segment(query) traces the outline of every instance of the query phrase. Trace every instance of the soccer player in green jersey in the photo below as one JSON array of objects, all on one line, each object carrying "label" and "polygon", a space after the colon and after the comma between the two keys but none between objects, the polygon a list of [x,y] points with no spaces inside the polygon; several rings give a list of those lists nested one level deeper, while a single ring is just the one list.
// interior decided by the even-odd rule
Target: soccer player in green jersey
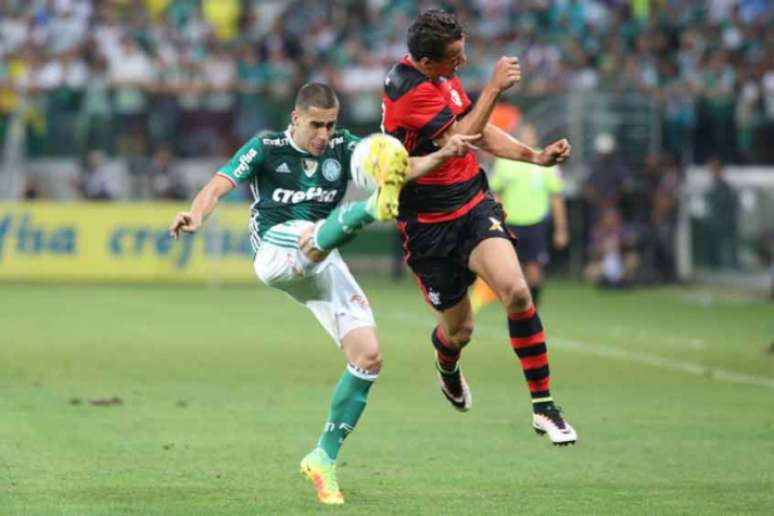
[{"label": "soccer player in green jersey", "polygon": [[[365,295],[335,248],[351,238],[359,229],[376,220],[392,220],[397,215],[399,190],[405,181],[428,173],[449,158],[469,152],[473,137],[458,137],[432,154],[409,160],[406,151],[397,141],[386,135],[376,135],[360,140],[345,130],[336,130],[339,102],[334,91],[327,85],[310,82],[299,89],[288,130],[250,139],[195,197],[190,211],[178,213],[170,229],[172,235],[195,232],[217,205],[218,200],[240,184],[249,182],[255,200],[251,207],[250,228],[252,243],[255,250],[254,269],[259,279],[267,285],[281,290],[308,307],[344,353],[348,364],[333,392],[329,413],[317,445],[301,462],[301,470],[315,485],[320,503],[339,504],[344,502],[335,473],[335,461],[343,441],[353,430],[365,407],[369,390],[380,372],[382,360],[373,316]],[[351,177],[358,184],[366,184],[365,175],[373,178],[377,190],[365,201],[341,203]]]}]

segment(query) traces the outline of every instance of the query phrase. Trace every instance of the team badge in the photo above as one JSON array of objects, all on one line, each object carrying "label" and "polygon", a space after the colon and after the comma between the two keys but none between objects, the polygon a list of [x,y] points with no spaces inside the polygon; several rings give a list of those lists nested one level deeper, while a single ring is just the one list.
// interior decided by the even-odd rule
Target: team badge
[{"label": "team badge", "polygon": [[342,169],[341,165],[338,160],[331,158],[324,160],[322,167],[322,171],[323,177],[327,180],[331,182],[338,180],[341,174]]},{"label": "team badge", "polygon": [[317,160],[309,159],[302,159],[302,166],[305,173],[308,177],[313,176],[317,169],[318,165]]},{"label": "team badge", "polygon": [[441,304],[441,302],[440,293],[432,289],[428,289],[427,296],[430,302],[435,306],[437,306]]},{"label": "team badge", "polygon": [[353,294],[350,299],[350,302],[359,306],[367,309],[369,306],[369,304],[365,297],[361,295],[357,294]]},{"label": "team badge", "polygon": [[497,231],[504,232],[501,222],[493,217],[489,217],[489,219],[492,223],[492,224],[489,229],[489,231]]},{"label": "team badge", "polygon": [[450,91],[450,96],[453,103],[459,107],[462,107],[462,102],[461,98],[459,94],[456,90],[452,88]]}]

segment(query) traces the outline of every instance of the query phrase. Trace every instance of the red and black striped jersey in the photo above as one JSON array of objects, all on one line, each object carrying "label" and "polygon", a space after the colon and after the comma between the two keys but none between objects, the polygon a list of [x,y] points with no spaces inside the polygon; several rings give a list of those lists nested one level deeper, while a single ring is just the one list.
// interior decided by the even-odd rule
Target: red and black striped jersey
[{"label": "red and black striped jersey", "polygon": [[[456,119],[465,115],[472,109],[472,103],[457,77],[432,81],[413,66],[408,57],[404,57],[387,75],[383,100],[383,131],[399,139],[404,145],[411,156],[423,156],[438,149],[433,140],[443,133]],[[421,222],[441,222],[461,217],[482,200],[486,189],[486,179],[472,151],[463,156],[451,158],[433,172],[406,185],[400,196],[400,218],[415,217]]]}]

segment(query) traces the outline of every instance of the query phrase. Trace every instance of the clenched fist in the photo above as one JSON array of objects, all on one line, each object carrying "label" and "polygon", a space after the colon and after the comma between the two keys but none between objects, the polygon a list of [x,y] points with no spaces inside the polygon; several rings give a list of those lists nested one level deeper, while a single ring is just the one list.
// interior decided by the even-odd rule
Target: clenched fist
[{"label": "clenched fist", "polygon": [[521,78],[521,71],[518,58],[514,57],[507,57],[503,56],[497,61],[490,81],[490,85],[501,92],[506,90],[517,84]]},{"label": "clenched fist", "polygon": [[566,139],[561,139],[547,146],[537,157],[536,164],[543,166],[552,166],[566,161],[570,155],[572,147]]}]

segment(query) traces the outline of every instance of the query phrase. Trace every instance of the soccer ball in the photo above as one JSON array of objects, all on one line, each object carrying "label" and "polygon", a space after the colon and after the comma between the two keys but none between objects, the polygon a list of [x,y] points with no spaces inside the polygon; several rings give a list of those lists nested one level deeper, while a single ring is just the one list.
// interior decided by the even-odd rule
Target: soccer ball
[{"label": "soccer ball", "polygon": [[408,154],[400,141],[392,136],[380,133],[375,133],[362,139],[356,144],[351,157],[351,176],[354,183],[358,188],[368,193],[373,193],[377,189],[380,172],[397,161],[407,167],[408,159]]}]

